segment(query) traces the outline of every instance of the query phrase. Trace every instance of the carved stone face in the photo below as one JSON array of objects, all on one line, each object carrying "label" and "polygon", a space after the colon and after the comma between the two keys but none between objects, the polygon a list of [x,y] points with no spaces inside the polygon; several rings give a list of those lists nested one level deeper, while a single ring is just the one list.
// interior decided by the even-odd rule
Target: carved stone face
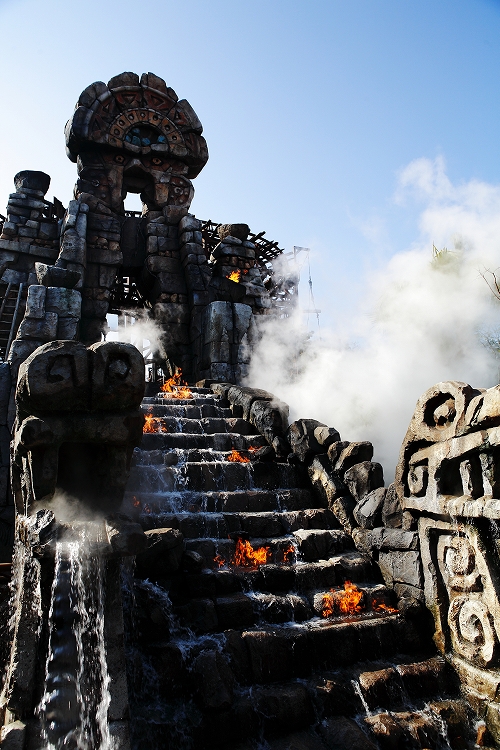
[{"label": "carved stone face", "polygon": [[90,193],[117,213],[123,213],[123,202],[128,192],[139,193],[149,210],[161,210],[164,206],[171,205],[189,208],[194,192],[190,179],[199,173],[208,159],[206,143],[201,135],[202,127],[195,113],[186,100],[178,101],[176,94],[159,78],[150,74],[143,75],[140,81],[135,74],[125,73],[112,79],[107,85],[99,82],[89,87],[80,96],[77,109],[66,127],[67,154],[78,163],[79,178],[75,193]]},{"label": "carved stone face", "polygon": [[78,159],[79,178],[77,184],[77,193],[91,193],[117,213],[123,213],[123,204],[128,192],[140,194],[141,200],[151,210],[160,210],[167,205],[183,206],[189,208],[194,192],[191,181],[184,176],[187,171],[187,166],[180,162],[153,154],[135,155],[124,153],[103,152],[99,153],[87,152],[80,155]]}]

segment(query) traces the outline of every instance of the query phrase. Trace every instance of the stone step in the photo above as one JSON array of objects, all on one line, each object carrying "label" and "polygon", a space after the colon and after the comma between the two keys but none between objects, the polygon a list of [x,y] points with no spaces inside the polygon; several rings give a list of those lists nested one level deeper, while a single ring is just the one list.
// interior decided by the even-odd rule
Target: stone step
[{"label": "stone step", "polygon": [[181,398],[173,397],[167,394],[158,394],[157,396],[144,398],[142,403],[145,405],[163,404],[164,405],[169,404],[181,406],[211,404],[215,404],[221,399],[217,396],[209,393],[201,394],[192,391],[192,398]]},{"label": "stone step", "polygon": [[[296,594],[306,596],[313,609],[318,592],[329,592],[331,588],[342,589],[346,580],[354,582],[359,586],[370,590],[376,599],[376,591],[381,599],[385,598],[386,590],[382,584],[374,581],[374,572],[370,559],[356,552],[345,552],[326,561],[293,565],[289,563],[265,564],[257,568],[234,567],[226,565],[212,569],[207,568],[198,573],[173,574],[167,580],[163,577],[158,579],[161,586],[168,586],[169,596],[173,603],[183,603],[193,598],[212,598],[241,591],[268,594]],[[156,572],[144,559],[137,557],[137,570],[141,577],[156,581]]]},{"label": "stone step", "polygon": [[421,710],[410,710],[395,712],[381,712],[365,717],[364,722],[372,737],[382,750],[392,750],[392,748],[468,748],[478,747],[474,744],[473,731],[474,718],[466,702],[462,700],[432,700]]},{"label": "stone step", "polygon": [[[250,538],[250,544],[254,550],[264,547],[268,548],[267,562],[282,563],[290,556],[297,557],[299,561],[312,562],[329,559],[340,552],[351,550],[354,546],[351,537],[340,530],[321,531],[315,530],[313,531],[301,531],[301,538],[294,534],[271,537]],[[234,559],[236,540],[217,537],[208,537],[194,536],[185,540],[186,549],[196,552],[203,557],[207,566],[211,566],[216,558],[228,562]],[[303,551],[305,547],[305,555]]]},{"label": "stone step", "polygon": [[178,450],[189,449],[210,449],[228,451],[235,450],[246,450],[250,447],[263,447],[268,443],[261,435],[246,435],[236,432],[230,432],[207,434],[165,433],[143,433],[140,450],[161,450],[174,449]]},{"label": "stone step", "polygon": [[378,659],[422,648],[421,635],[414,625],[397,614],[370,614],[337,622],[321,620],[312,620],[289,627],[265,627],[255,630],[226,632],[226,650],[230,656],[236,679],[243,685],[281,682],[298,677],[305,678],[318,669],[339,668],[350,666],[361,660]]},{"label": "stone step", "polygon": [[164,466],[158,465],[146,466],[140,465],[132,467],[127,487],[129,492],[144,490],[148,492],[169,492],[185,490],[201,492],[264,489],[289,489],[307,486],[307,475],[303,467],[274,463],[249,463],[187,462],[178,466]]},{"label": "stone step", "polygon": [[[144,450],[140,448],[135,448],[132,460],[132,466],[149,466],[158,465],[179,466],[185,463],[211,463],[215,462],[234,463],[234,461],[229,461],[229,457],[232,455],[233,447],[229,450],[215,450],[212,448],[196,448],[156,450]],[[246,447],[239,450],[243,457],[249,460],[249,462],[255,462],[255,452],[254,447],[257,449],[262,446],[249,446],[253,449],[249,451]]]},{"label": "stone step", "polygon": [[317,505],[317,500],[310,490],[297,488],[282,490],[238,490],[230,492],[203,492],[152,493],[142,490],[138,490],[134,493],[127,491],[124,504],[133,515],[135,506],[137,513],[142,512],[143,523],[148,517],[155,520],[156,527],[166,526],[163,520],[165,514],[188,511],[193,512],[242,512],[246,513],[261,512],[315,510]]},{"label": "stone step", "polygon": [[[182,623],[198,633],[205,633],[251,627],[255,625],[298,623],[310,621],[315,627],[322,623],[329,624],[344,622],[348,616],[337,613],[328,619],[322,618],[322,608],[318,608],[316,603],[322,596],[321,592],[311,591],[302,594],[292,593],[275,594],[275,593],[236,590],[217,592],[215,588],[210,597],[205,590],[205,595],[186,599],[186,592],[171,596],[174,613]],[[390,600],[390,592],[384,585],[360,582],[359,587],[365,601],[365,610],[349,616],[351,621],[384,616],[387,612],[374,612],[370,605],[372,601]],[[234,583],[242,583],[236,579]]]},{"label": "stone step", "polygon": [[258,435],[256,429],[248,422],[240,418],[214,417],[208,417],[200,419],[193,419],[182,417],[168,416],[163,418],[158,427],[163,435],[166,429],[166,433],[179,433],[195,435],[211,435],[215,433],[238,433],[242,435]]},{"label": "stone step", "polygon": [[389,666],[381,669],[360,672],[357,678],[360,691],[370,711],[381,710],[391,711],[399,709],[404,706],[415,705],[421,702],[427,702],[433,697],[444,696],[456,691],[458,687],[456,675],[443,658],[437,656],[423,661]]},{"label": "stone step", "polygon": [[191,419],[212,418],[210,417],[223,418],[231,418],[232,414],[230,408],[221,408],[216,403],[204,404],[200,405],[191,403],[182,407],[177,404],[156,404],[142,407],[143,412],[156,418],[177,417],[182,417]]},{"label": "stone step", "polygon": [[[339,525],[335,517],[330,511],[323,509],[309,509],[296,511],[223,513],[207,512],[161,513],[161,527],[179,529],[186,539],[205,537],[226,539],[229,534],[234,534],[239,532],[250,537],[260,537],[264,538],[281,536],[292,533],[300,529],[309,530],[339,529]],[[153,528],[148,524],[148,528]],[[151,515],[147,513],[142,515]]]}]

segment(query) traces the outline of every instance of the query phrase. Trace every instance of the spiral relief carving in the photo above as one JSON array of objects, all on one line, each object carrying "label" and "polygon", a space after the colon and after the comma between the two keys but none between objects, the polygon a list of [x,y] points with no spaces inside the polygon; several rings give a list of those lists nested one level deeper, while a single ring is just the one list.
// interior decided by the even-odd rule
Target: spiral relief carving
[{"label": "spiral relief carving", "polygon": [[492,622],[492,618],[486,606],[482,601],[467,594],[461,594],[453,599],[449,610],[448,619],[454,651],[471,661],[478,662],[485,667],[493,660],[496,640]]}]

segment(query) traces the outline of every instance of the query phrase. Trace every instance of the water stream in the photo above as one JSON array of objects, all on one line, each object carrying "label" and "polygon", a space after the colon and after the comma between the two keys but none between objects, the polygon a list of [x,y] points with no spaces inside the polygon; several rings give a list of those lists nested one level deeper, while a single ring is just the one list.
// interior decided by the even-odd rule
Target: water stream
[{"label": "water stream", "polygon": [[46,750],[113,750],[108,723],[108,709],[110,701],[109,680],[106,658],[104,626],[105,579],[105,560],[94,551],[93,544],[100,532],[96,524],[81,524],[73,540],[62,540],[57,542],[49,619],[49,644],[43,697],[38,708],[42,723],[42,735]]}]

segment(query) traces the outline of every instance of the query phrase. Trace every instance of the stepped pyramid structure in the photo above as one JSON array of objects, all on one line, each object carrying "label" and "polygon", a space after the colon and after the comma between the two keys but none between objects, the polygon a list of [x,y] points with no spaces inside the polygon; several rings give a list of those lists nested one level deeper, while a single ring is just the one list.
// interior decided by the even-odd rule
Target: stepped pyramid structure
[{"label": "stepped pyramid structure", "polygon": [[[216,224],[189,213],[194,179],[209,159],[201,124],[191,106],[154,74],[125,73],[85,88],[65,129],[67,152],[79,170],[73,201],[46,200],[50,176],[25,169],[16,175],[0,234],[0,658],[4,675],[0,700],[1,743],[4,750],[151,750],[308,750],[499,747],[500,743],[500,483],[500,388],[484,391],[459,382],[439,383],[420,398],[402,447],[395,482],[387,487],[371,443],[347,441],[334,427],[304,417],[290,422],[288,406],[271,393],[242,385],[262,321],[269,316],[286,317],[296,297],[297,278],[278,245],[243,224]],[[136,346],[104,340],[110,312],[121,319],[147,316],[161,328],[161,341],[146,363]],[[127,193],[140,193],[143,212],[125,211]]]}]

